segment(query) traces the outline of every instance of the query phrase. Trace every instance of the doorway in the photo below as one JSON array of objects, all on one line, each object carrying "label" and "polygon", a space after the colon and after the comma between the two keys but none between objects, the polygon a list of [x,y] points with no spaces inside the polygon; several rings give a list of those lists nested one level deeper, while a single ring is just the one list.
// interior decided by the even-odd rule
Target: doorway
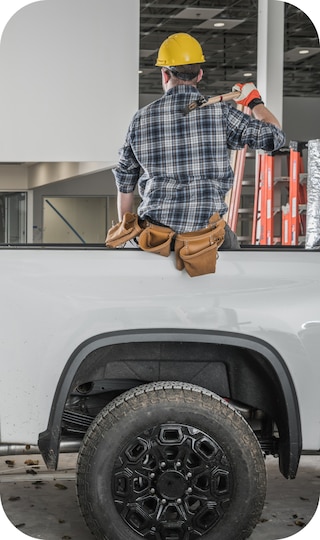
[{"label": "doorway", "polygon": [[25,192],[6,193],[0,192],[0,244],[22,244],[26,243],[27,233],[27,193]]}]

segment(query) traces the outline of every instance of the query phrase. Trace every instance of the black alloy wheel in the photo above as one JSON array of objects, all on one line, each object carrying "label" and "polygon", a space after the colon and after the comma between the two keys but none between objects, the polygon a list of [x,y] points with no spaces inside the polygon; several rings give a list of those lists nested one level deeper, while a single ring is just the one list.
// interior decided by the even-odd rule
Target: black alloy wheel
[{"label": "black alloy wheel", "polygon": [[160,382],[140,386],[121,395],[103,409],[90,427],[83,441],[78,460],[77,491],[81,510],[90,530],[96,539],[107,540],[242,540],[250,535],[260,516],[264,504],[266,485],[264,459],[258,442],[251,429],[239,413],[213,393],[190,384],[175,382]]}]

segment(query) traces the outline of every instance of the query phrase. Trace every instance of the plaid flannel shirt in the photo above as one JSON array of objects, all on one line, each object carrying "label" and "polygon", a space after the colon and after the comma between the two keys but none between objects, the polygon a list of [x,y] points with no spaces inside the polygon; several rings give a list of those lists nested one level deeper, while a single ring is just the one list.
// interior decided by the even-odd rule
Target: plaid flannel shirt
[{"label": "plaid flannel shirt", "polygon": [[229,149],[242,149],[247,144],[250,148],[272,151],[282,147],[285,141],[284,133],[274,125],[258,121],[238,110],[229,104],[221,103],[196,109],[184,116],[183,111],[190,102],[199,98],[200,93],[194,86],[178,85],[167,91],[164,96],[138,111],[134,116],[128,130],[125,142],[120,152],[119,163],[113,170],[118,190],[125,193],[132,192],[138,182],[138,190],[142,201],[138,209],[139,216],[170,227],[177,232],[186,232],[196,230],[206,226],[211,215],[218,212],[222,217],[227,210],[225,195],[232,186],[234,177],[230,162]]}]

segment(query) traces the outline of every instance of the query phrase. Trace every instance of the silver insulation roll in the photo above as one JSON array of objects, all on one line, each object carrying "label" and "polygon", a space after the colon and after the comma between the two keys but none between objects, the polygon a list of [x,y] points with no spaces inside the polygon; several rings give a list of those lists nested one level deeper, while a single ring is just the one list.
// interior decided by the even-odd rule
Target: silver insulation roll
[{"label": "silver insulation roll", "polygon": [[306,235],[306,242],[305,247],[308,249],[320,249],[320,139],[308,140],[308,169],[307,192],[308,195],[307,206]]}]

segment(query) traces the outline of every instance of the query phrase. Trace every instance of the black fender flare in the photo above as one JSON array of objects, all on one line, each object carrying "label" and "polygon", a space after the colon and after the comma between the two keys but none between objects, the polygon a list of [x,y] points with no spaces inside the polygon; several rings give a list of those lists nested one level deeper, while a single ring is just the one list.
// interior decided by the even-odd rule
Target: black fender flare
[{"label": "black fender flare", "polygon": [[63,412],[73,379],[81,364],[90,353],[102,347],[118,344],[137,342],[166,341],[176,341],[202,343],[220,344],[244,348],[261,354],[272,369],[278,380],[283,396],[286,409],[288,442],[282,447],[279,455],[280,461],[279,465],[282,473],[286,478],[294,478],[296,474],[302,449],[302,440],[300,414],[296,391],[291,375],[285,362],[273,346],[264,341],[252,336],[230,332],[213,332],[208,330],[188,329],[138,329],[132,330],[111,332],[94,336],[80,344],[69,358],[60,377],[55,393],[51,408],[47,429],[39,434],[38,443],[40,451],[48,469],[56,469],[58,464],[61,425]]}]

